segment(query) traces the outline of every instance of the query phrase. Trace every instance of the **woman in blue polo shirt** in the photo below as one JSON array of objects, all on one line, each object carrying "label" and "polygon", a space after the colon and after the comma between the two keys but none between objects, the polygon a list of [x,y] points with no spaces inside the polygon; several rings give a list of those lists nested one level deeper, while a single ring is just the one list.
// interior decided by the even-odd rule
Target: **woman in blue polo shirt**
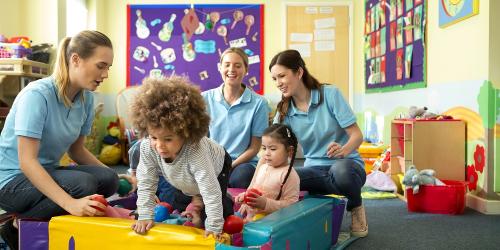
[{"label": "woman in blue polo shirt", "polygon": [[[52,76],[32,82],[18,94],[8,115],[0,137],[0,208],[21,218],[48,219],[53,216],[67,213],[78,216],[89,216],[100,215],[104,213],[95,208],[105,209],[104,205],[92,198],[98,194],[109,196],[116,192],[118,185],[118,178],[115,172],[103,164],[84,147],[85,136],[89,134],[94,116],[94,100],[92,92],[108,77],[108,72],[113,60],[112,44],[107,36],[97,31],[83,31],[72,37],[63,39],[59,47],[56,65]],[[12,249],[17,249],[17,220],[7,221],[0,234]],[[65,152],[77,163],[83,166],[59,167],[59,160]]]},{"label": "woman in blue polo shirt", "polygon": [[266,100],[243,84],[243,79],[248,72],[248,57],[242,49],[238,48],[228,48],[221,55],[219,71],[224,82],[217,88],[203,92],[202,94],[207,104],[208,111],[211,118],[209,129],[209,137],[217,142],[225,148],[230,155],[233,161],[232,166],[232,171],[229,182],[229,186],[235,188],[247,188],[251,182],[258,160],[257,155],[261,146],[261,137],[264,130],[268,127],[270,110]]},{"label": "woman in blue polo shirt", "polygon": [[351,234],[355,236],[364,237],[368,234],[368,227],[364,208],[362,204],[361,189],[365,182],[366,178],[363,161],[357,151],[362,141],[363,136],[356,122],[356,117],[337,87],[330,85],[322,85],[308,71],[304,61],[297,50],[285,50],[274,56],[269,66],[272,77],[282,94],[282,99],[278,105],[274,122],[287,124],[296,132],[299,142],[303,148],[305,158],[304,167],[296,169],[300,178],[301,190],[306,190],[312,193],[321,194],[340,194],[348,197],[347,210],[351,211],[352,219]]}]

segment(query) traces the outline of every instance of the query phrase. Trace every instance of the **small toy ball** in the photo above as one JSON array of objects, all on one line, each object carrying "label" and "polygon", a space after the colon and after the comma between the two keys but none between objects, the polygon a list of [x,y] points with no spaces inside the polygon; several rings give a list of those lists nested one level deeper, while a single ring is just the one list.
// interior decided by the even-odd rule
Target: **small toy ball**
[{"label": "small toy ball", "polygon": [[157,204],[163,206],[167,208],[170,214],[172,214],[174,209],[173,208],[169,203],[165,202],[160,202]]},{"label": "small toy ball", "polygon": [[254,198],[258,196],[260,196],[263,194],[260,191],[254,188],[250,188],[252,189],[247,190],[244,197],[244,203],[248,203],[249,201],[248,197],[252,197]]},{"label": "small toy ball", "polygon": [[124,196],[128,194],[132,189],[132,186],[129,181],[124,178],[120,178],[119,182],[119,186],[117,192],[119,195],[120,196]]},{"label": "small toy ball", "polygon": [[157,222],[161,222],[167,220],[169,217],[169,211],[167,207],[160,205],[156,205],[155,210],[155,214],[154,221]]},{"label": "small toy ball", "polygon": [[[97,201],[105,205],[106,206],[108,206],[108,203],[106,199],[101,195],[96,195],[98,196],[95,196],[91,199]],[[104,210],[102,208],[94,206],[91,206],[98,210],[104,212]]]},{"label": "small toy ball", "polygon": [[243,221],[240,217],[233,215],[229,215],[225,220],[223,227],[223,231],[229,234],[233,234],[241,232],[243,228]]}]

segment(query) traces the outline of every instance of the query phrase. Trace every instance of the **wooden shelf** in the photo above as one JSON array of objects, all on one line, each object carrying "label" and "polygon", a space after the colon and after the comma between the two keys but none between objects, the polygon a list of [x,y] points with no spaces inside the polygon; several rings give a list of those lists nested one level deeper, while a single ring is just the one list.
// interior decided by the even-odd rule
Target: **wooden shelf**
[{"label": "wooden shelf", "polygon": [[48,76],[49,72],[49,65],[44,63],[29,60],[20,58],[0,58],[0,75],[22,76],[38,78],[42,78]]},{"label": "wooden shelf", "polygon": [[[415,165],[417,169],[432,169],[436,171],[435,176],[442,180],[454,180],[465,181],[465,151],[466,147],[465,140],[465,123],[460,120],[405,120],[393,120],[391,126],[391,173],[393,175],[393,180],[398,180],[397,174],[404,174],[410,165]],[[403,192],[400,188],[399,192]]]}]

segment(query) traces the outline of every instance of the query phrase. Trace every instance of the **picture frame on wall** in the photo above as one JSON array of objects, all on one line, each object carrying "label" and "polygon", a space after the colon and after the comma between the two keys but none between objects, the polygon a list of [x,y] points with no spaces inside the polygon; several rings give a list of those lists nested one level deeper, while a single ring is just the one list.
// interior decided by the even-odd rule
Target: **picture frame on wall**
[{"label": "picture frame on wall", "polygon": [[461,21],[475,15],[479,14],[479,0],[439,0],[439,27],[444,28]]}]

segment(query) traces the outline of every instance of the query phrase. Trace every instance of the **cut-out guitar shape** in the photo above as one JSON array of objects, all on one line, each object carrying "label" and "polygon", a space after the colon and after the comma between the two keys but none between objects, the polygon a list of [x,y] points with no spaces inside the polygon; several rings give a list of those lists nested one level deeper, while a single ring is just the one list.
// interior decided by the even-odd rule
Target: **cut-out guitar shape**
[{"label": "cut-out guitar shape", "polygon": [[174,13],[170,15],[170,20],[164,24],[162,29],[159,31],[158,36],[161,41],[167,42],[170,40],[174,27],[173,23],[176,18],[176,14]]},{"label": "cut-out guitar shape", "polygon": [[196,56],[196,54],[191,43],[187,40],[186,35],[184,32],[182,35],[184,41],[182,45],[183,53],[183,58],[188,62],[190,62],[194,60]]},{"label": "cut-out guitar shape", "polygon": [[142,11],[138,9],[137,11],[136,9],[137,20],[135,24],[136,26],[136,34],[138,38],[143,39],[147,38],[150,35],[150,31],[145,20],[142,17]]}]

